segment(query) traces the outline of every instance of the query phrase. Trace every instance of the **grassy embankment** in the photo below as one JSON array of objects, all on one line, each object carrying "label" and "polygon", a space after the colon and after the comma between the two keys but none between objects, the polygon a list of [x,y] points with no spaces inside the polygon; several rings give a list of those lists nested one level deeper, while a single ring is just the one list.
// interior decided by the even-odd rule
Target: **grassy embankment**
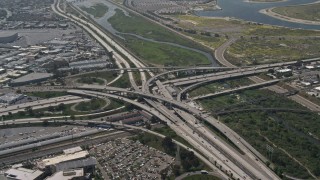
[{"label": "grassy embankment", "polygon": [[[174,16],[180,20],[177,25],[182,28],[197,30],[197,35],[189,34],[192,38],[213,48],[217,47],[226,39],[222,37],[235,37],[240,39],[229,48],[225,53],[226,58],[234,64],[239,66],[246,65],[280,62],[315,57],[320,56],[320,51],[317,51],[320,47],[319,39],[315,37],[320,35],[319,31],[295,29],[295,30],[286,28],[274,27],[267,25],[259,25],[239,20],[229,19],[221,19],[201,17],[191,16]],[[211,37],[200,36],[199,32],[207,31],[211,33]],[[215,34],[219,34],[220,39],[222,38],[221,42],[215,38]]]},{"label": "grassy embankment", "polygon": [[252,2],[263,3],[276,2],[280,2],[285,0],[248,0],[248,2]]},{"label": "grassy embankment", "polygon": [[216,176],[201,174],[197,174],[199,175],[193,175],[183,178],[183,180],[220,180],[220,178],[214,177]]},{"label": "grassy embankment", "polygon": [[[8,114],[10,115],[3,116],[4,120],[9,120],[27,118],[51,117],[59,116],[71,115],[78,115],[87,114],[87,112],[80,112],[83,111],[94,111],[104,106],[106,102],[103,100],[99,99],[97,100],[93,100],[89,102],[83,102],[76,106],[76,110],[78,109],[81,111],[73,111],[71,107],[74,105],[70,104],[66,105],[61,103],[56,106],[53,106],[46,108],[34,110],[32,107],[24,109],[24,110],[14,114],[10,113]],[[69,94],[66,92],[29,92],[31,93],[26,93],[26,95],[33,96],[46,99],[48,98],[52,98],[67,95]],[[106,111],[114,109],[123,106],[124,104],[123,102],[115,101],[117,100],[110,99],[110,104],[102,110]]]},{"label": "grassy embankment", "polygon": [[190,97],[193,97],[210,93],[213,93],[221,91],[228,89],[232,89],[240,86],[244,86],[252,84],[252,80],[251,82],[248,78],[243,78],[239,79],[225,81],[222,81],[208,84],[195,89],[189,92]]},{"label": "grassy embankment", "polygon": [[[202,100],[200,102],[203,107],[215,114],[222,110],[226,111],[239,110],[242,112],[230,113],[220,116],[220,120],[238,133],[252,145],[256,149],[268,158],[270,162],[275,165],[275,171],[280,177],[283,173],[300,178],[312,178],[304,167],[310,169],[312,173],[319,177],[320,173],[320,142],[316,139],[320,137],[320,131],[317,130],[320,125],[319,115],[311,112],[309,113],[279,112],[264,111],[259,108],[285,108],[303,110],[307,110],[306,108],[280,95],[277,95],[267,90],[250,90],[235,95],[231,95]],[[274,148],[273,153],[268,152],[266,148],[267,144]],[[244,109],[254,109],[258,108],[254,111],[244,111]],[[302,166],[292,159],[294,158],[303,164]]]},{"label": "grassy embankment", "polygon": [[81,6],[80,8],[84,11],[92,15],[96,18],[100,18],[104,16],[107,12],[108,11],[108,7],[102,3],[97,3],[99,4],[95,4],[94,6],[89,7]]},{"label": "grassy embankment", "polygon": [[6,18],[7,14],[7,11],[6,11],[2,9],[0,9],[0,19]]},{"label": "grassy embankment", "polygon": [[[94,72],[81,75],[73,77],[73,78],[77,79],[77,82],[87,84],[96,84],[103,85],[105,82],[102,80],[106,80],[107,83],[110,82],[118,76],[118,73],[113,71],[103,71],[99,72]],[[115,82],[115,84],[118,84],[119,86],[116,87],[122,86],[120,87],[125,87],[124,82],[120,82],[118,81],[124,80],[125,82],[129,82],[129,81],[127,77],[122,77],[122,78]],[[127,76],[127,74],[124,74],[124,76]],[[129,85],[131,83],[127,84]],[[119,85],[120,83],[121,85]]]},{"label": "grassy embankment", "polygon": [[48,98],[52,98],[57,97],[68,95],[68,93],[64,91],[61,91],[57,92],[32,92],[24,93],[29,96],[33,96],[46,99]]},{"label": "grassy embankment", "polygon": [[103,85],[104,83],[104,81],[96,77],[82,77],[78,79],[77,80],[78,83],[87,84],[96,84]]},{"label": "grassy embankment", "polygon": [[[128,35],[125,35],[126,40],[123,43],[130,49],[139,57],[141,58],[147,63],[154,65],[172,65],[189,66],[199,64],[210,64],[209,60],[203,55],[197,52],[196,52],[166,44],[159,43],[142,40],[136,37]],[[124,33],[131,33],[147,38],[159,41],[174,43],[184,46],[194,48],[203,49],[193,42],[187,39],[181,37],[158,25],[154,23],[150,22],[139,16],[132,14],[130,16],[126,16],[121,10],[117,10],[115,15],[109,19],[109,21],[117,31]]]},{"label": "grassy embankment", "polygon": [[106,105],[106,101],[102,99],[93,99],[87,102],[81,102],[75,106],[75,110],[80,111],[92,111],[100,109]]},{"label": "grassy embankment", "polygon": [[305,20],[314,21],[319,21],[320,23],[320,10],[319,12],[320,7],[320,3],[315,3],[317,4],[311,4],[294,6],[278,7],[272,9],[272,11],[281,15],[286,16],[292,18]]}]

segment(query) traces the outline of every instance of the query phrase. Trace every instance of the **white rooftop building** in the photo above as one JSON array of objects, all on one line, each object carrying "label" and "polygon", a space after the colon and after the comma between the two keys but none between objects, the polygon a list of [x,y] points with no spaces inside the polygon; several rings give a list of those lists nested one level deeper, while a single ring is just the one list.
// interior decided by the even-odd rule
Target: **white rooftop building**
[{"label": "white rooftop building", "polygon": [[80,146],[76,146],[78,147],[75,147],[63,150],[64,154],[70,154],[75,153],[83,150],[82,149]]},{"label": "white rooftop building", "polygon": [[73,170],[64,171],[60,171],[56,173],[51,176],[46,178],[46,180],[68,180],[79,177],[83,177],[84,176],[84,172],[83,169],[71,169]]},{"label": "white rooftop building", "polygon": [[74,160],[85,158],[90,155],[89,154],[88,151],[81,151],[77,152],[69,154],[64,154],[57,156],[56,156],[52,158],[43,159],[42,161],[38,162],[38,166],[40,169],[44,169],[47,166],[54,165],[63,162]]},{"label": "white rooftop building", "polygon": [[37,170],[33,170],[19,167],[19,168],[14,169],[10,169],[4,173],[4,176],[9,180],[35,180],[42,179],[43,171]]},{"label": "white rooftop building", "polygon": [[24,97],[24,95],[23,94],[7,93],[7,94],[0,96],[0,102],[3,103],[11,104],[16,102],[17,101],[18,101]]}]

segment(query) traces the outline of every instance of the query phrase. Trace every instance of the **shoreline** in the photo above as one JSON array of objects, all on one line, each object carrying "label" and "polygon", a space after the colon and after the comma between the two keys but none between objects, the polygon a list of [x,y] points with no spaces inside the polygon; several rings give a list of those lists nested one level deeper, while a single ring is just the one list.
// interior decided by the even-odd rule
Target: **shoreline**
[{"label": "shoreline", "polygon": [[[271,17],[285,21],[296,23],[310,25],[320,25],[320,21],[315,21],[299,19],[286,16],[276,13],[272,11],[272,10],[277,7],[273,7],[271,8],[263,9],[258,12],[266,15],[267,15]],[[315,4],[313,3],[312,3],[310,4]],[[319,2],[318,0],[317,2]]]},{"label": "shoreline", "polygon": [[242,2],[249,3],[276,3],[285,2],[289,0],[281,0],[269,2],[267,1],[263,2],[263,1],[247,0],[245,0]]}]

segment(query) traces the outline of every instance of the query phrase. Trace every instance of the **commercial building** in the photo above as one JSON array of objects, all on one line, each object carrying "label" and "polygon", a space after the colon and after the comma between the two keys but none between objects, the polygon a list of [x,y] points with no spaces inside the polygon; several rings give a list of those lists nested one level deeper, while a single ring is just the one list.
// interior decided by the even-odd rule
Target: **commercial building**
[{"label": "commercial building", "polygon": [[85,176],[83,169],[71,169],[73,170],[61,171],[60,171],[56,173],[51,176],[46,178],[46,180],[72,180],[70,179],[75,180],[84,180],[86,179]]},{"label": "commercial building", "polygon": [[75,160],[82,159],[88,157],[89,155],[88,151],[81,151],[71,154],[63,154],[58,156],[52,157],[54,158],[43,159],[42,161],[38,162],[38,165],[39,169],[46,169],[44,168],[48,167],[52,165],[55,165],[59,163]]},{"label": "commercial building", "polygon": [[54,75],[50,73],[32,73],[27,75],[26,75],[11,81],[10,85],[13,86],[20,86],[34,83],[38,83],[46,80],[52,77]]},{"label": "commercial building", "polygon": [[292,76],[292,70],[287,68],[285,69],[280,69],[276,70],[276,75],[279,76],[286,76],[284,77]]},{"label": "commercial building", "polygon": [[2,68],[0,68],[0,74],[2,74],[6,72],[6,70]]},{"label": "commercial building", "polygon": [[0,97],[0,103],[12,104],[20,100],[25,96],[21,94],[9,93],[1,96]]},{"label": "commercial building", "polygon": [[14,168],[10,169],[4,173],[4,175],[7,179],[8,180],[40,180],[44,178],[44,172],[39,170],[33,170],[20,167],[16,168]]},{"label": "commercial building", "polygon": [[50,167],[50,171],[53,172],[64,171],[69,169],[82,168],[83,168],[85,172],[94,173],[96,164],[97,164],[97,160],[93,157],[87,157],[89,158],[75,160],[59,163]]},{"label": "commercial building", "polygon": [[16,41],[18,38],[18,33],[4,32],[0,32],[0,43],[6,44],[4,43],[10,43]]},{"label": "commercial building", "polygon": [[72,154],[83,150],[82,149],[80,146],[76,146],[78,147],[75,147],[63,150],[63,153],[66,154]]}]

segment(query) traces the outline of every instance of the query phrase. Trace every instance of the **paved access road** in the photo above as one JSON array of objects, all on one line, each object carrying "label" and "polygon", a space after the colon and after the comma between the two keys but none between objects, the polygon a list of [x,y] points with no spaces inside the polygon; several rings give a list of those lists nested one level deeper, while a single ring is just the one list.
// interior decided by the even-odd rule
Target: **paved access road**
[{"label": "paved access road", "polygon": [[12,114],[16,113],[20,111],[25,111],[27,107],[28,108],[32,108],[33,110],[46,108],[52,106],[57,106],[60,104],[73,104],[86,101],[88,101],[91,99],[83,98],[78,96],[66,95],[68,96],[64,96],[53,98],[43,99],[41,100],[24,103],[23,104],[11,105],[4,107],[0,108],[0,116],[4,115],[8,115],[8,113],[12,113]]}]

